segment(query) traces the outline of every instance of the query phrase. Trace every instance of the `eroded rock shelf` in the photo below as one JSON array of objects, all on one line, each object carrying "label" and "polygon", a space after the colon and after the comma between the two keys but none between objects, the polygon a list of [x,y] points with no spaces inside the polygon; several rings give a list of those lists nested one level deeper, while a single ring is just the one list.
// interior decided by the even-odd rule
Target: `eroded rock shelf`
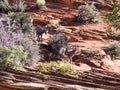
[{"label": "eroded rock shelf", "polygon": [[[11,89],[18,89],[36,90],[38,89],[43,90],[53,90],[49,88],[57,88],[57,90],[81,90],[76,88],[78,87],[80,87],[84,89],[84,87],[88,88],[88,90],[92,90],[89,88],[93,87],[92,88],[94,87],[95,90],[97,90],[97,88],[112,90],[120,90],[120,75],[116,73],[111,72],[111,73],[106,71],[94,68],[90,71],[80,72],[82,71],[80,71],[75,74],[69,74],[53,72],[41,73],[37,73],[29,71],[16,71],[12,70],[2,71],[1,69],[0,74],[0,81],[3,81],[1,82],[0,83],[0,87]],[[40,89],[41,88],[43,89]]]}]

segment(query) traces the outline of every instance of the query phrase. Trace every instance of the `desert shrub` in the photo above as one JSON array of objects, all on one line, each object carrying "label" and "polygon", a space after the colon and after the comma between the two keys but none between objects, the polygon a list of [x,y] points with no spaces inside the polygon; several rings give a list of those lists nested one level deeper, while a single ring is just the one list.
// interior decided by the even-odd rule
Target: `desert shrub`
[{"label": "desert shrub", "polygon": [[60,24],[60,20],[58,19],[52,19],[52,21],[51,19],[45,27],[46,27],[46,29],[50,32],[48,33],[53,33],[59,28]]},{"label": "desert shrub", "polygon": [[19,12],[21,13],[9,13],[9,15],[13,21],[15,25],[15,27],[23,31],[23,33],[29,33],[33,31],[34,29],[33,22],[32,24],[33,18],[33,16],[28,14],[26,14]]},{"label": "desert shrub", "polygon": [[0,46],[0,68],[8,68],[17,69],[22,67],[22,65],[21,60],[26,58],[27,57],[27,53],[24,49],[24,47],[20,46],[15,46],[11,48],[9,47],[4,46]]},{"label": "desert shrub", "polygon": [[36,3],[36,8],[39,9],[40,9],[45,6],[46,3],[45,0],[37,0]]},{"label": "desert shrub", "polygon": [[15,29],[15,25],[11,23],[11,19],[8,17],[6,16],[8,15],[3,15],[2,19],[1,17],[0,20],[0,45],[10,47],[12,47],[16,45],[19,45],[21,40],[24,35],[21,30],[20,30],[16,28]]},{"label": "desert shrub", "polygon": [[68,43],[67,38],[65,35],[66,34],[60,33],[56,34],[54,34],[52,38],[49,40],[48,45],[48,46],[50,50],[54,55],[55,57],[59,57],[59,52],[62,47],[65,47],[66,48]]},{"label": "desert shrub", "polygon": [[39,47],[30,37],[22,32],[21,28],[14,27],[16,26],[16,22],[12,22],[14,21],[6,15],[1,18],[0,19],[0,44],[1,46],[5,46],[9,48],[12,48],[19,45],[23,47],[26,53],[27,52],[28,52],[28,56],[24,59],[21,60],[21,64],[23,64],[23,66],[31,66],[37,63],[38,61],[39,59],[40,61]]},{"label": "desert shrub", "polygon": [[115,42],[111,44],[107,47],[103,49],[106,53],[112,57],[112,59],[119,58],[120,58],[120,43],[119,42]]},{"label": "desert shrub", "polygon": [[16,12],[21,12],[25,11],[26,5],[25,5],[23,0],[16,0],[12,3],[9,3],[8,0],[4,0],[0,1],[0,9],[3,13]]},{"label": "desert shrub", "polygon": [[28,53],[28,57],[24,60],[22,61],[23,65],[28,66],[32,66],[36,64],[40,59],[40,50],[38,45],[31,39],[25,36],[25,37],[22,38],[21,43],[21,44],[25,49]]},{"label": "desert shrub", "polygon": [[75,67],[69,63],[63,65],[59,63],[51,61],[51,62],[42,63],[38,65],[37,69],[41,72],[55,71],[67,73],[69,73],[75,70]]},{"label": "desert shrub", "polygon": [[94,22],[95,23],[100,21],[100,19],[98,11],[94,5],[93,4],[89,5],[88,4],[86,5],[82,5],[78,7],[79,13],[77,17],[76,16],[77,21],[79,21],[81,23],[90,22]]}]

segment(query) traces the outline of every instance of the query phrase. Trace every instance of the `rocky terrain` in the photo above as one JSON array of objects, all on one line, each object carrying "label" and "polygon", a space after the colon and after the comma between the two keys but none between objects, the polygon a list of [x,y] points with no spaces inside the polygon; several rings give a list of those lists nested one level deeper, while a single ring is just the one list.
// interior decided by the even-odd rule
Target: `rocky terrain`
[{"label": "rocky terrain", "polygon": [[[119,39],[115,40],[109,37],[107,33],[108,28],[111,27],[111,23],[108,23],[105,16],[101,11],[106,10],[106,12],[111,12],[113,7],[113,3],[108,0],[55,0],[46,0],[46,7],[42,8],[42,10],[39,10],[35,8],[36,2],[33,0],[26,0],[25,4],[27,4],[27,9],[25,13],[34,15],[33,16],[33,22],[34,26],[41,25],[39,26],[45,27],[51,18],[55,18],[60,19],[60,25],[59,30],[63,33],[64,33],[68,40],[68,44],[76,48],[77,48],[77,53],[74,53],[72,57],[72,62],[73,60],[74,65],[77,69],[77,71],[70,73],[72,74],[61,73],[56,70],[51,71],[46,73],[38,73],[38,72],[35,67],[36,65],[33,67],[25,67],[23,71],[4,70],[0,69],[0,90],[120,90],[120,78],[119,80],[120,74],[120,67],[119,63],[120,63],[119,57],[116,59],[114,59],[103,50],[107,47],[112,43],[120,40]],[[100,22],[98,23],[89,23],[81,24],[77,22],[73,21],[78,14],[78,7],[79,5],[92,4],[93,1],[95,3],[94,4],[97,8],[100,14]],[[46,56],[50,54],[47,50],[46,48],[42,47],[42,45],[46,45],[51,37],[51,35],[49,34],[44,34],[42,37],[43,41],[38,43],[37,39],[38,39],[34,33],[31,37],[36,41],[38,45],[40,45],[42,60],[37,64],[42,63],[47,61]],[[113,26],[112,25],[113,30],[117,30],[117,28]],[[61,59],[57,61],[63,63]]]},{"label": "rocky terrain", "polygon": [[[95,51],[99,51],[100,56],[101,55],[103,55],[106,53],[102,52],[102,49],[100,48],[106,47],[110,44],[116,40],[114,40],[110,39],[107,35],[106,31],[109,26],[109,25],[105,19],[105,17],[101,12],[101,19],[100,23],[96,24],[87,24],[79,25],[81,24],[73,21],[74,17],[78,14],[77,6],[74,5],[74,0],[72,1],[73,0],[67,2],[67,0],[63,1],[63,2],[55,0],[55,1],[48,0],[47,5],[47,7],[45,9],[32,12],[27,12],[34,14],[34,22],[33,20],[34,25],[40,24],[41,25],[45,26],[50,19],[49,17],[52,16],[61,20],[60,23],[60,30],[67,36],[69,43],[69,44],[74,45],[80,48],[77,49],[85,49],[89,48],[91,50],[85,51],[89,53],[89,51],[91,52]],[[113,71],[114,73],[114,70],[112,70],[117,68],[115,67],[110,65],[110,67],[108,66],[106,66],[107,65],[110,59],[110,63],[111,62],[110,58],[105,58],[104,62],[106,61],[107,63],[103,66],[100,67],[104,67],[107,71],[107,69]],[[97,1],[95,5],[100,5],[97,7],[101,10],[100,6],[101,7],[109,7],[104,9],[110,9],[111,11],[109,4],[108,5],[103,1]],[[78,3],[83,4],[87,2],[87,1],[75,1]],[[45,35],[44,34],[43,39],[47,39],[47,36]],[[30,7],[33,8],[35,3],[30,2],[34,5]],[[96,59],[95,65],[96,64],[99,63]],[[119,72],[119,70],[115,70],[115,72]],[[70,7],[70,13],[68,10]],[[93,1],[88,1],[90,3]],[[104,3],[103,5],[100,3]],[[30,10],[32,10],[31,8]]]}]

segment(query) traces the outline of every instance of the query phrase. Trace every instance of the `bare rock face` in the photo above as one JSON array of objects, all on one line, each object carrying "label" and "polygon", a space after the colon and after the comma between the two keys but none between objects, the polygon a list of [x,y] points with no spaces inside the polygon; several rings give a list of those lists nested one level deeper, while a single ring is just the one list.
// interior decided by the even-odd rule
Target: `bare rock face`
[{"label": "bare rock face", "polygon": [[88,65],[84,63],[80,63],[80,70],[83,71],[87,71],[91,70],[91,67]]},{"label": "bare rock face", "polygon": [[118,71],[115,67],[114,62],[112,61],[110,56],[105,53],[102,49],[96,49],[90,48],[92,49],[88,49],[84,48],[86,49],[81,49],[81,54],[80,52],[79,57],[82,62],[87,64],[93,67],[101,68],[106,70],[109,71],[114,72],[118,72]]},{"label": "bare rock face", "polygon": [[114,70],[115,68],[115,71],[120,73],[120,60],[119,59],[117,60],[113,60],[115,66]]},{"label": "bare rock face", "polygon": [[111,57],[108,55],[107,55],[102,59],[101,60],[101,68],[106,69],[104,70],[115,71],[114,66],[115,68],[115,66],[112,60],[111,61]]}]

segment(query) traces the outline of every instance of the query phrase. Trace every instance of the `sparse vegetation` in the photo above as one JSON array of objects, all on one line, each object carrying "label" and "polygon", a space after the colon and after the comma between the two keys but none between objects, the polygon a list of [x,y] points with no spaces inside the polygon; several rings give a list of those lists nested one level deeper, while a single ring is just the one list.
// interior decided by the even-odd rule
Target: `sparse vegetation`
[{"label": "sparse vegetation", "polygon": [[87,4],[88,5],[82,5],[78,7],[79,13],[77,17],[76,18],[77,21],[81,23],[83,23],[90,22],[88,23],[92,22],[95,23],[100,21],[100,17],[98,11],[94,5],[92,3],[91,5]]},{"label": "sparse vegetation", "polygon": [[0,11],[3,13],[16,12],[24,12],[26,8],[26,6],[23,0],[16,0],[12,3],[9,3],[8,0],[1,0],[0,3]]},{"label": "sparse vegetation", "polygon": [[41,8],[45,7],[46,2],[44,1],[46,0],[37,0],[36,3],[36,8],[39,9],[43,9]]},{"label": "sparse vegetation", "polygon": [[38,67],[37,67],[40,72],[44,72],[53,71],[57,71],[67,73],[69,73],[75,70],[75,67],[69,63],[67,63],[63,65],[59,63],[51,61],[52,62],[41,63],[43,64],[38,65]]}]

